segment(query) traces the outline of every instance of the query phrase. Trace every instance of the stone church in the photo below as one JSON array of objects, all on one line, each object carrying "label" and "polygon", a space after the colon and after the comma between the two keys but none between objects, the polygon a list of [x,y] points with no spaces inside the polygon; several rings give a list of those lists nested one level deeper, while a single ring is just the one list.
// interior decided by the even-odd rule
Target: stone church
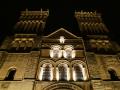
[{"label": "stone church", "polygon": [[31,11],[27,10],[21,12],[20,16],[16,23],[13,27],[13,34],[6,37],[0,46],[0,90],[120,90],[120,52],[119,54],[120,49],[119,45],[109,37],[109,31],[104,22],[100,13],[96,12],[76,11],[74,12],[74,16],[78,24],[80,33],[76,35],[65,28],[62,27],[54,31],[47,35],[44,34],[44,30],[46,26],[46,22],[49,15],[49,10]]}]

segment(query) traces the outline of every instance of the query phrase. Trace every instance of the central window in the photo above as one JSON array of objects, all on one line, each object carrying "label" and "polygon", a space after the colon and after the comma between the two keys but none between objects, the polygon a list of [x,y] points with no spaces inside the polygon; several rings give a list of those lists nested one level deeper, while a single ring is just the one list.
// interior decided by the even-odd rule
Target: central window
[{"label": "central window", "polygon": [[73,46],[71,45],[65,45],[64,47],[63,54],[64,58],[74,58],[75,56],[75,50],[73,50]]},{"label": "central window", "polygon": [[68,80],[69,82],[70,78],[69,68],[67,64],[60,63],[62,64],[59,64],[56,71],[57,71],[57,72],[56,76],[57,80],[64,81]]},{"label": "central window", "polygon": [[53,58],[61,58],[63,56],[65,58],[69,58],[67,59],[71,58],[75,58],[75,51],[72,45],[64,45],[63,47],[59,45],[52,45],[51,48],[50,53],[50,57]]},{"label": "central window", "polygon": [[50,57],[53,58],[61,58],[62,57],[62,53],[61,46],[59,45],[52,45],[50,52]]}]

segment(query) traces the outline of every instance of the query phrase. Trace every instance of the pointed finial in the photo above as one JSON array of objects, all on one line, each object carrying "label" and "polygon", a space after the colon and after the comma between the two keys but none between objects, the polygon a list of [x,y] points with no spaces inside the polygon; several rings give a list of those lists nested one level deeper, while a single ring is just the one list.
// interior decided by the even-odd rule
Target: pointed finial
[{"label": "pointed finial", "polygon": [[41,11],[42,14],[42,7],[40,11]]}]

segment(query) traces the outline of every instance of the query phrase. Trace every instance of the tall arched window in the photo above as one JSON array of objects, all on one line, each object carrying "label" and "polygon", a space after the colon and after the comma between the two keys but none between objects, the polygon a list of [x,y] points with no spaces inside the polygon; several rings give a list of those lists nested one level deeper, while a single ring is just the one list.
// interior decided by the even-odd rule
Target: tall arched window
[{"label": "tall arched window", "polygon": [[115,81],[120,79],[118,78],[116,73],[113,69],[109,69],[108,71],[110,75],[111,80],[114,80]]},{"label": "tall arched window", "polygon": [[75,64],[73,67],[73,77],[74,81],[83,80],[83,75],[81,66],[79,64]]},{"label": "tall arched window", "polygon": [[64,58],[74,58],[75,56],[75,50],[73,50],[73,46],[71,45],[65,45],[64,48],[63,54]]},{"label": "tall arched window", "polygon": [[61,58],[62,57],[62,53],[61,46],[59,45],[52,45],[50,52],[50,57],[53,58]]},{"label": "tall arched window", "polygon": [[58,68],[57,73],[57,77],[58,75],[57,80],[65,81],[63,80],[69,80],[70,78],[69,74],[70,76],[69,72],[69,68],[67,64],[59,64],[57,70]]},{"label": "tall arched window", "polygon": [[44,64],[42,65],[39,77],[40,80],[52,80],[53,78],[53,69],[52,64],[46,63],[48,64]]},{"label": "tall arched window", "polygon": [[9,69],[6,76],[4,80],[5,80],[9,81],[14,80],[15,72],[16,74],[16,69],[14,68],[10,68],[12,69]]},{"label": "tall arched window", "polygon": [[74,81],[85,80],[87,79],[87,76],[85,67],[81,64],[74,64],[73,67],[73,79]]}]

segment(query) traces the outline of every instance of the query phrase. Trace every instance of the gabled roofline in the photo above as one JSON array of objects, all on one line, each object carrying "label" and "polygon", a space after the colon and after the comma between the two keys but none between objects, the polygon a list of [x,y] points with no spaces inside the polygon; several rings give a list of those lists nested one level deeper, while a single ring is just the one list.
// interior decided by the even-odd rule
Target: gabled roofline
[{"label": "gabled roofline", "polygon": [[43,37],[49,37],[58,32],[62,30],[63,31],[67,32],[68,33],[76,38],[81,38],[79,37],[78,37],[70,32],[63,28],[61,28],[57,30],[50,34],[46,36]]}]

